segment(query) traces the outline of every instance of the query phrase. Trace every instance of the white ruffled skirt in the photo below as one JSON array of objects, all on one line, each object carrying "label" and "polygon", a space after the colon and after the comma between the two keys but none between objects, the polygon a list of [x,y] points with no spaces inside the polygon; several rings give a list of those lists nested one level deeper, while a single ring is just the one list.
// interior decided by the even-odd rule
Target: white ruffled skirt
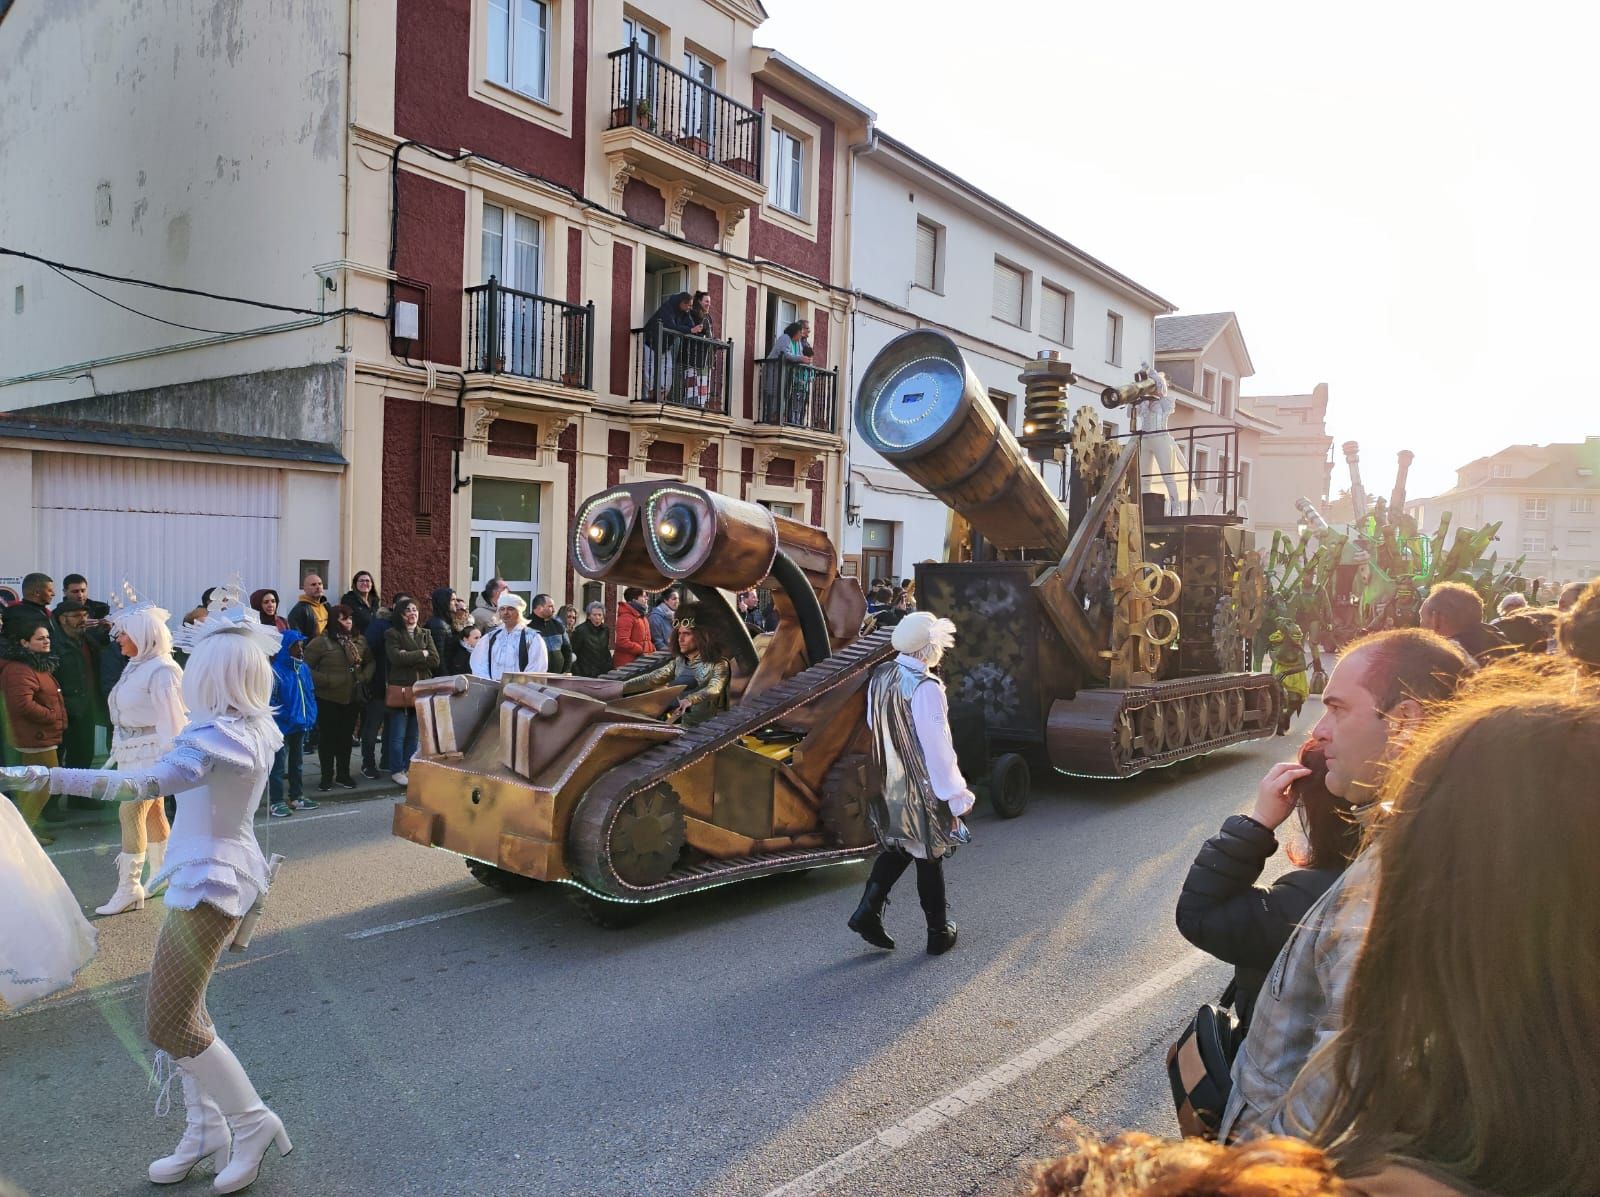
[{"label": "white ruffled skirt", "polygon": [[13,803],[0,797],[0,999],[14,1008],[69,987],[96,951],[96,935],[63,878],[30,831]]}]

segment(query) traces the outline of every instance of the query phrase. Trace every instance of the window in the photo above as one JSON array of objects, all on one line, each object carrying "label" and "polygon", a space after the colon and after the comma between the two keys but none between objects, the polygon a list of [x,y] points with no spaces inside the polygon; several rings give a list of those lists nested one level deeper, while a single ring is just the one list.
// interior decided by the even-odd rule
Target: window
[{"label": "window", "polygon": [[1208,403],[1215,404],[1217,395],[1217,387],[1218,375],[1216,370],[1209,368],[1204,368],[1202,374],[1201,395]]},{"label": "window", "polygon": [[916,221],[914,285],[936,293],[939,289],[940,243],[942,229],[930,222],[920,218]]},{"label": "window", "polygon": [[1073,303],[1074,296],[1071,292],[1044,283],[1041,290],[1040,333],[1044,337],[1070,347],[1072,343]]},{"label": "window", "polygon": [[1022,271],[996,258],[994,265],[992,314],[996,318],[1019,327],[1023,326],[1025,276]]},{"label": "window", "polygon": [[769,202],[772,206],[798,216],[803,214],[804,174],[804,143],[794,135],[774,125],[771,131]]},{"label": "window", "polygon": [[988,394],[989,399],[997,414],[1001,423],[1008,427],[1011,426],[1011,413],[1014,396],[1005,392],[994,390],[990,390]]},{"label": "window", "polygon": [[542,101],[549,98],[549,5],[542,0],[489,0],[487,37],[488,41],[488,73],[490,80]]},{"label": "window", "polygon": [[1568,543],[1570,548],[1588,548],[1591,544],[1591,529],[1570,529],[1568,533]]},{"label": "window", "polygon": [[1574,514],[1592,514],[1594,510],[1594,501],[1592,497],[1573,497],[1570,502],[1570,511]]},{"label": "window", "polygon": [[1237,492],[1237,497],[1242,500],[1250,498],[1251,480],[1253,471],[1251,462],[1241,459],[1238,469]]},{"label": "window", "polygon": [[[486,203],[483,208],[483,223],[481,243],[481,277],[485,283],[492,276],[509,290],[537,296],[541,285],[541,227],[536,218]],[[502,293],[499,298],[498,322],[501,344],[497,353],[507,371],[530,377],[541,376],[545,343],[542,326],[543,311],[540,305],[523,295]]]},{"label": "window", "polygon": [[770,348],[784,329],[805,318],[801,314],[799,301],[774,292],[769,292],[767,298],[767,327],[766,346]]},{"label": "window", "polygon": [[1546,536],[1543,531],[1523,533],[1520,551],[1524,554],[1534,554],[1546,552]]},{"label": "window", "polygon": [[1543,521],[1548,519],[1548,499],[1543,497],[1525,497],[1522,502],[1522,513],[1524,518],[1530,521]]},{"label": "window", "polygon": [[683,123],[683,135],[687,138],[697,138],[708,143],[714,143],[713,131],[715,76],[715,65],[690,51],[684,53],[684,71],[696,82],[689,86],[686,98]]},{"label": "window", "polygon": [[1121,366],[1122,362],[1122,348],[1123,318],[1117,313],[1108,311],[1107,316],[1106,339],[1106,360],[1109,364]]},{"label": "window", "polygon": [[1231,417],[1234,409],[1234,391],[1235,381],[1232,377],[1224,375],[1220,380],[1218,414],[1224,417]]},{"label": "window", "polygon": [[1491,465],[1490,473],[1490,477],[1494,479],[1500,479],[1512,477],[1512,470],[1510,465],[1506,463],[1495,463]]},{"label": "window", "polygon": [[1195,446],[1192,473],[1192,490],[1197,493],[1213,489],[1215,484],[1212,477],[1211,450],[1208,446]]}]

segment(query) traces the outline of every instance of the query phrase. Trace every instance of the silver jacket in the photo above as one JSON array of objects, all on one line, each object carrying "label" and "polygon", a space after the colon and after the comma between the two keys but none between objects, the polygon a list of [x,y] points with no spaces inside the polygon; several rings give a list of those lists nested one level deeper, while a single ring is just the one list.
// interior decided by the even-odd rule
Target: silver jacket
[{"label": "silver jacket", "polygon": [[912,717],[912,696],[920,685],[940,685],[938,679],[891,660],[877,667],[869,682],[868,703],[873,745],[875,783],[871,787],[868,813],[881,847],[904,851],[916,858],[934,860],[950,855],[958,845],[950,836],[954,821],[947,807],[939,800],[932,785]]}]

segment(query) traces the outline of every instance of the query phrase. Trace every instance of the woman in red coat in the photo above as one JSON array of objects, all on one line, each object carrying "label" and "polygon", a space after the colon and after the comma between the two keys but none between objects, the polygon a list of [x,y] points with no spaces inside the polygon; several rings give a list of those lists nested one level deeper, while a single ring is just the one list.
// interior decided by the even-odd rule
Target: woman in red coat
[{"label": "woman in red coat", "polygon": [[652,642],[648,619],[648,609],[645,604],[645,593],[641,588],[631,587],[624,590],[623,601],[618,607],[613,657],[614,665],[619,668],[632,662],[639,657],[655,651],[656,647]]},{"label": "woman in red coat", "polygon": [[[51,654],[50,626],[40,622],[16,640],[4,643],[4,660],[0,662],[0,683],[10,754],[18,764],[56,767],[66,724],[66,708],[54,673],[58,659]],[[29,828],[35,828],[50,794],[47,789],[19,797],[19,807]],[[41,843],[52,843],[52,838],[34,831]]]}]

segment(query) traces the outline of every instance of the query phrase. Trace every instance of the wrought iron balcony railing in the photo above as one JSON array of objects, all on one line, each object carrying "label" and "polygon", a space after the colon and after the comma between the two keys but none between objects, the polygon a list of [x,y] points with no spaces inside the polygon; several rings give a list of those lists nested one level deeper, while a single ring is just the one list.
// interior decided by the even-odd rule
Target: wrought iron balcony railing
[{"label": "wrought iron balcony railing", "polygon": [[758,424],[787,426],[829,433],[837,433],[837,369],[823,369],[785,355],[760,360]]},{"label": "wrought iron balcony railing", "polygon": [[486,284],[465,289],[468,300],[468,369],[491,373],[505,373],[582,389],[592,389],[594,302],[579,306],[502,286],[493,276]]},{"label": "wrought iron balcony railing", "polygon": [[634,402],[668,405],[693,411],[724,415],[728,413],[728,387],[733,343],[672,331],[659,326],[653,329],[634,329],[634,374],[631,392]]},{"label": "wrought iron balcony railing", "polygon": [[759,183],[762,179],[763,120],[760,113],[717,91],[695,77],[632,45],[610,53],[610,129],[636,126],[703,159]]}]

